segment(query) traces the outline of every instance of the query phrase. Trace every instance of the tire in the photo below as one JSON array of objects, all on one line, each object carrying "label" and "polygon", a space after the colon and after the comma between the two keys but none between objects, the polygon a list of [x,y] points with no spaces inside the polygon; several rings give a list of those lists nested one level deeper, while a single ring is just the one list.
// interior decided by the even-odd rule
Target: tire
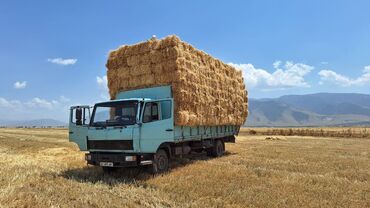
[{"label": "tire", "polygon": [[224,155],[225,151],[225,146],[223,141],[221,140],[216,140],[215,139],[214,144],[211,148],[207,150],[207,155],[210,156],[215,157],[219,157],[223,155]]},{"label": "tire", "polygon": [[103,172],[109,174],[117,171],[117,168],[113,167],[102,167]]},{"label": "tire", "polygon": [[151,172],[154,174],[160,174],[168,171],[169,167],[169,159],[167,154],[165,150],[161,149],[160,148],[154,156],[153,161],[153,163],[151,168]]}]

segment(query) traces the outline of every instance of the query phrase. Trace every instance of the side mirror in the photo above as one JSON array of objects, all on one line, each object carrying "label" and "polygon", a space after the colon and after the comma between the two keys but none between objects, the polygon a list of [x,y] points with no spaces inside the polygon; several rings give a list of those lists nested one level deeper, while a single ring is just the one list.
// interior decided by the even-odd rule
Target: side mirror
[{"label": "side mirror", "polygon": [[76,125],[82,125],[82,109],[81,108],[77,108],[75,113]]}]

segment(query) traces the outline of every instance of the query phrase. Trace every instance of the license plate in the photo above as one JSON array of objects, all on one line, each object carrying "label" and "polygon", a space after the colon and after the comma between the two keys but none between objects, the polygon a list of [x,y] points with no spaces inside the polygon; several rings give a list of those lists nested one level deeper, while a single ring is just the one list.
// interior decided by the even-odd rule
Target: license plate
[{"label": "license plate", "polygon": [[100,162],[100,166],[105,167],[113,167],[113,162]]}]

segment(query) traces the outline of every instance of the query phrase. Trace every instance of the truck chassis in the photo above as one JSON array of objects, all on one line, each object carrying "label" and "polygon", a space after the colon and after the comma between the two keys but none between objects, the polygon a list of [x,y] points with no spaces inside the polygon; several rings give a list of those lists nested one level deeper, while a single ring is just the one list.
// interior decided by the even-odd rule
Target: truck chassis
[{"label": "truck chassis", "polygon": [[178,143],[165,143],[160,146],[158,150],[155,154],[151,153],[145,153],[141,154],[135,153],[109,152],[97,152],[93,151],[85,154],[85,158],[87,162],[87,164],[97,166],[102,166],[104,172],[111,172],[118,168],[130,167],[145,166],[152,165],[151,171],[154,173],[161,173],[167,171],[170,165],[170,159],[177,157],[181,157],[184,155],[191,154],[191,152],[200,152],[205,151],[209,157],[219,157],[223,155],[225,151],[225,142],[235,143],[235,136],[228,136],[228,137],[213,139],[205,139],[198,141],[190,141]]}]

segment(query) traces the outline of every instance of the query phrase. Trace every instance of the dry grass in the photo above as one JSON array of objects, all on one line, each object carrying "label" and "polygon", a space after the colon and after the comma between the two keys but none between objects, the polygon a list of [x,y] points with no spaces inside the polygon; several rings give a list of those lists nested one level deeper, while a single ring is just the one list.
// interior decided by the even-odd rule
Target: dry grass
[{"label": "dry grass", "polygon": [[114,175],[104,175],[99,168],[86,166],[83,159],[83,153],[79,152],[75,146],[67,141],[67,130],[33,129],[0,129],[0,154],[1,158],[0,181],[0,207],[370,207],[370,139],[357,139],[323,138],[288,136],[278,136],[279,140],[265,140],[265,136],[239,136],[236,144],[227,144],[227,156],[215,159],[210,159],[203,155],[193,156],[189,158],[175,160],[172,164],[173,170],[165,175],[153,177],[139,169],[131,169],[126,172],[119,172]]},{"label": "dry grass", "polygon": [[245,136],[248,135],[271,135],[294,136],[304,136],[325,137],[330,137],[353,138],[370,138],[370,127],[337,127],[315,128],[301,128],[297,127],[295,128],[245,128],[241,129],[240,134]]}]

